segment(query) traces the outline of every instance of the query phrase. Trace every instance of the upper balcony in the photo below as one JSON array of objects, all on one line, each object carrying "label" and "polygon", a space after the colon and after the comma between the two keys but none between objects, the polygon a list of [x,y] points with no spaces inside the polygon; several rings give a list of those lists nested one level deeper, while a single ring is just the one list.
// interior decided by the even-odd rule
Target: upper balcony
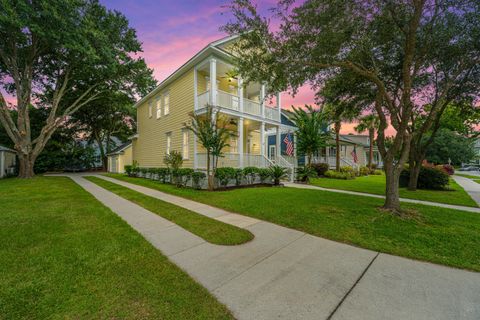
[{"label": "upper balcony", "polygon": [[[278,94],[272,98],[265,97],[265,85],[254,83],[244,84],[240,76],[233,75],[233,67],[227,63],[211,57],[195,67],[195,110],[202,110],[208,104],[219,107],[220,109],[240,115],[251,116],[276,122],[280,122],[280,95]],[[211,75],[215,75],[213,83]]]}]

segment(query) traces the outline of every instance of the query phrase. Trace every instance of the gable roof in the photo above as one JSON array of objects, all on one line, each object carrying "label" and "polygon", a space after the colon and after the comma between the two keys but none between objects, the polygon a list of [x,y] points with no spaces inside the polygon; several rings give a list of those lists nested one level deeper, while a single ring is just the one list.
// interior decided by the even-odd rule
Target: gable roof
[{"label": "gable roof", "polygon": [[132,142],[130,141],[127,142],[119,146],[113,150],[109,153],[108,152],[107,156],[111,155],[115,155],[120,154],[126,149],[131,146]]},{"label": "gable roof", "polygon": [[0,151],[10,152],[12,153],[16,153],[16,151],[12,149],[5,147],[1,145],[0,146]]},{"label": "gable roof", "polygon": [[134,104],[134,108],[138,107],[141,104],[163,89],[169,84],[182,75],[197,63],[206,58],[211,54],[215,54],[222,57],[226,59],[231,59],[232,55],[218,46],[224,45],[234,40],[240,36],[236,35],[233,36],[228,36],[218,40],[212,42],[207,45],[186,62],[178,68],[171,74],[166,78],[154,89],[149,93]]}]

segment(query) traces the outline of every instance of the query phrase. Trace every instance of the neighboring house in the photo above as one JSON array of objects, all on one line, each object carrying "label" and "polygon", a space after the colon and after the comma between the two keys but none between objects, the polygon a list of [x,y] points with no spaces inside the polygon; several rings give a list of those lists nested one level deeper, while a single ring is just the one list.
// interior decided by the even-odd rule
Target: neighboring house
[{"label": "neighboring house", "polygon": [[16,151],[12,149],[10,149],[0,145],[0,178],[2,178],[6,176],[12,175],[15,173],[16,161]]},{"label": "neighboring house", "polygon": [[131,141],[121,145],[108,154],[108,171],[114,173],[124,173],[125,171],[124,169],[125,165],[130,165],[133,163],[132,154],[132,145]]},{"label": "neighboring house", "polygon": [[[291,132],[292,127],[281,122],[281,96],[279,92],[272,100],[265,97],[266,88],[264,84],[256,83],[244,84],[241,75],[233,77],[233,57],[229,47],[239,37],[233,36],[210,43],[167,78],[155,89],[135,104],[137,111],[137,133],[132,139],[132,161],[136,160],[140,167],[164,167],[164,156],[174,150],[181,152],[184,160],[183,166],[198,169],[206,169],[206,155],[205,151],[192,132],[187,129],[187,124],[191,121],[190,114],[194,112],[201,115],[205,113],[207,104],[218,107],[221,116],[227,119],[231,129],[237,134],[228,141],[229,146],[224,150],[225,156],[219,159],[218,166],[244,167],[248,166],[265,167],[275,163],[287,167],[292,167],[295,159],[286,159],[281,153],[282,133]],[[267,146],[269,134],[275,136],[275,146],[273,154],[268,154]],[[120,164],[115,164],[111,169],[121,171]]]}]

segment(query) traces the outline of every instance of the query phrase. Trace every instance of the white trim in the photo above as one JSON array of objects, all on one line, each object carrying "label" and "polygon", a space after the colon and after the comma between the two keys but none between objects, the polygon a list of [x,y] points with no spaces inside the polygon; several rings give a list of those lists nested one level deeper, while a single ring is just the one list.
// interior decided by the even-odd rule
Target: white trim
[{"label": "white trim", "polygon": [[197,110],[198,108],[198,75],[197,66],[195,66],[194,69],[194,110]]},{"label": "white trim", "polygon": [[[244,153],[243,146],[244,148],[244,118],[242,117],[240,117],[238,123],[238,148],[237,147],[239,155],[243,155]],[[243,156],[240,156],[239,163],[239,167],[242,168],[243,168]]]}]

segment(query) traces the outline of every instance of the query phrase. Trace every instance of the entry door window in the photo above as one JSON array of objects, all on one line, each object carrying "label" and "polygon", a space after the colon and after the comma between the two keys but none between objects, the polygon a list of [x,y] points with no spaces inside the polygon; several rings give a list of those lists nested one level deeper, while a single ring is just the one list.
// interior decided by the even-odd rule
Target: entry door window
[{"label": "entry door window", "polygon": [[275,157],[276,151],[276,147],[275,145],[271,145],[270,147],[269,145],[269,159],[274,159]]}]

